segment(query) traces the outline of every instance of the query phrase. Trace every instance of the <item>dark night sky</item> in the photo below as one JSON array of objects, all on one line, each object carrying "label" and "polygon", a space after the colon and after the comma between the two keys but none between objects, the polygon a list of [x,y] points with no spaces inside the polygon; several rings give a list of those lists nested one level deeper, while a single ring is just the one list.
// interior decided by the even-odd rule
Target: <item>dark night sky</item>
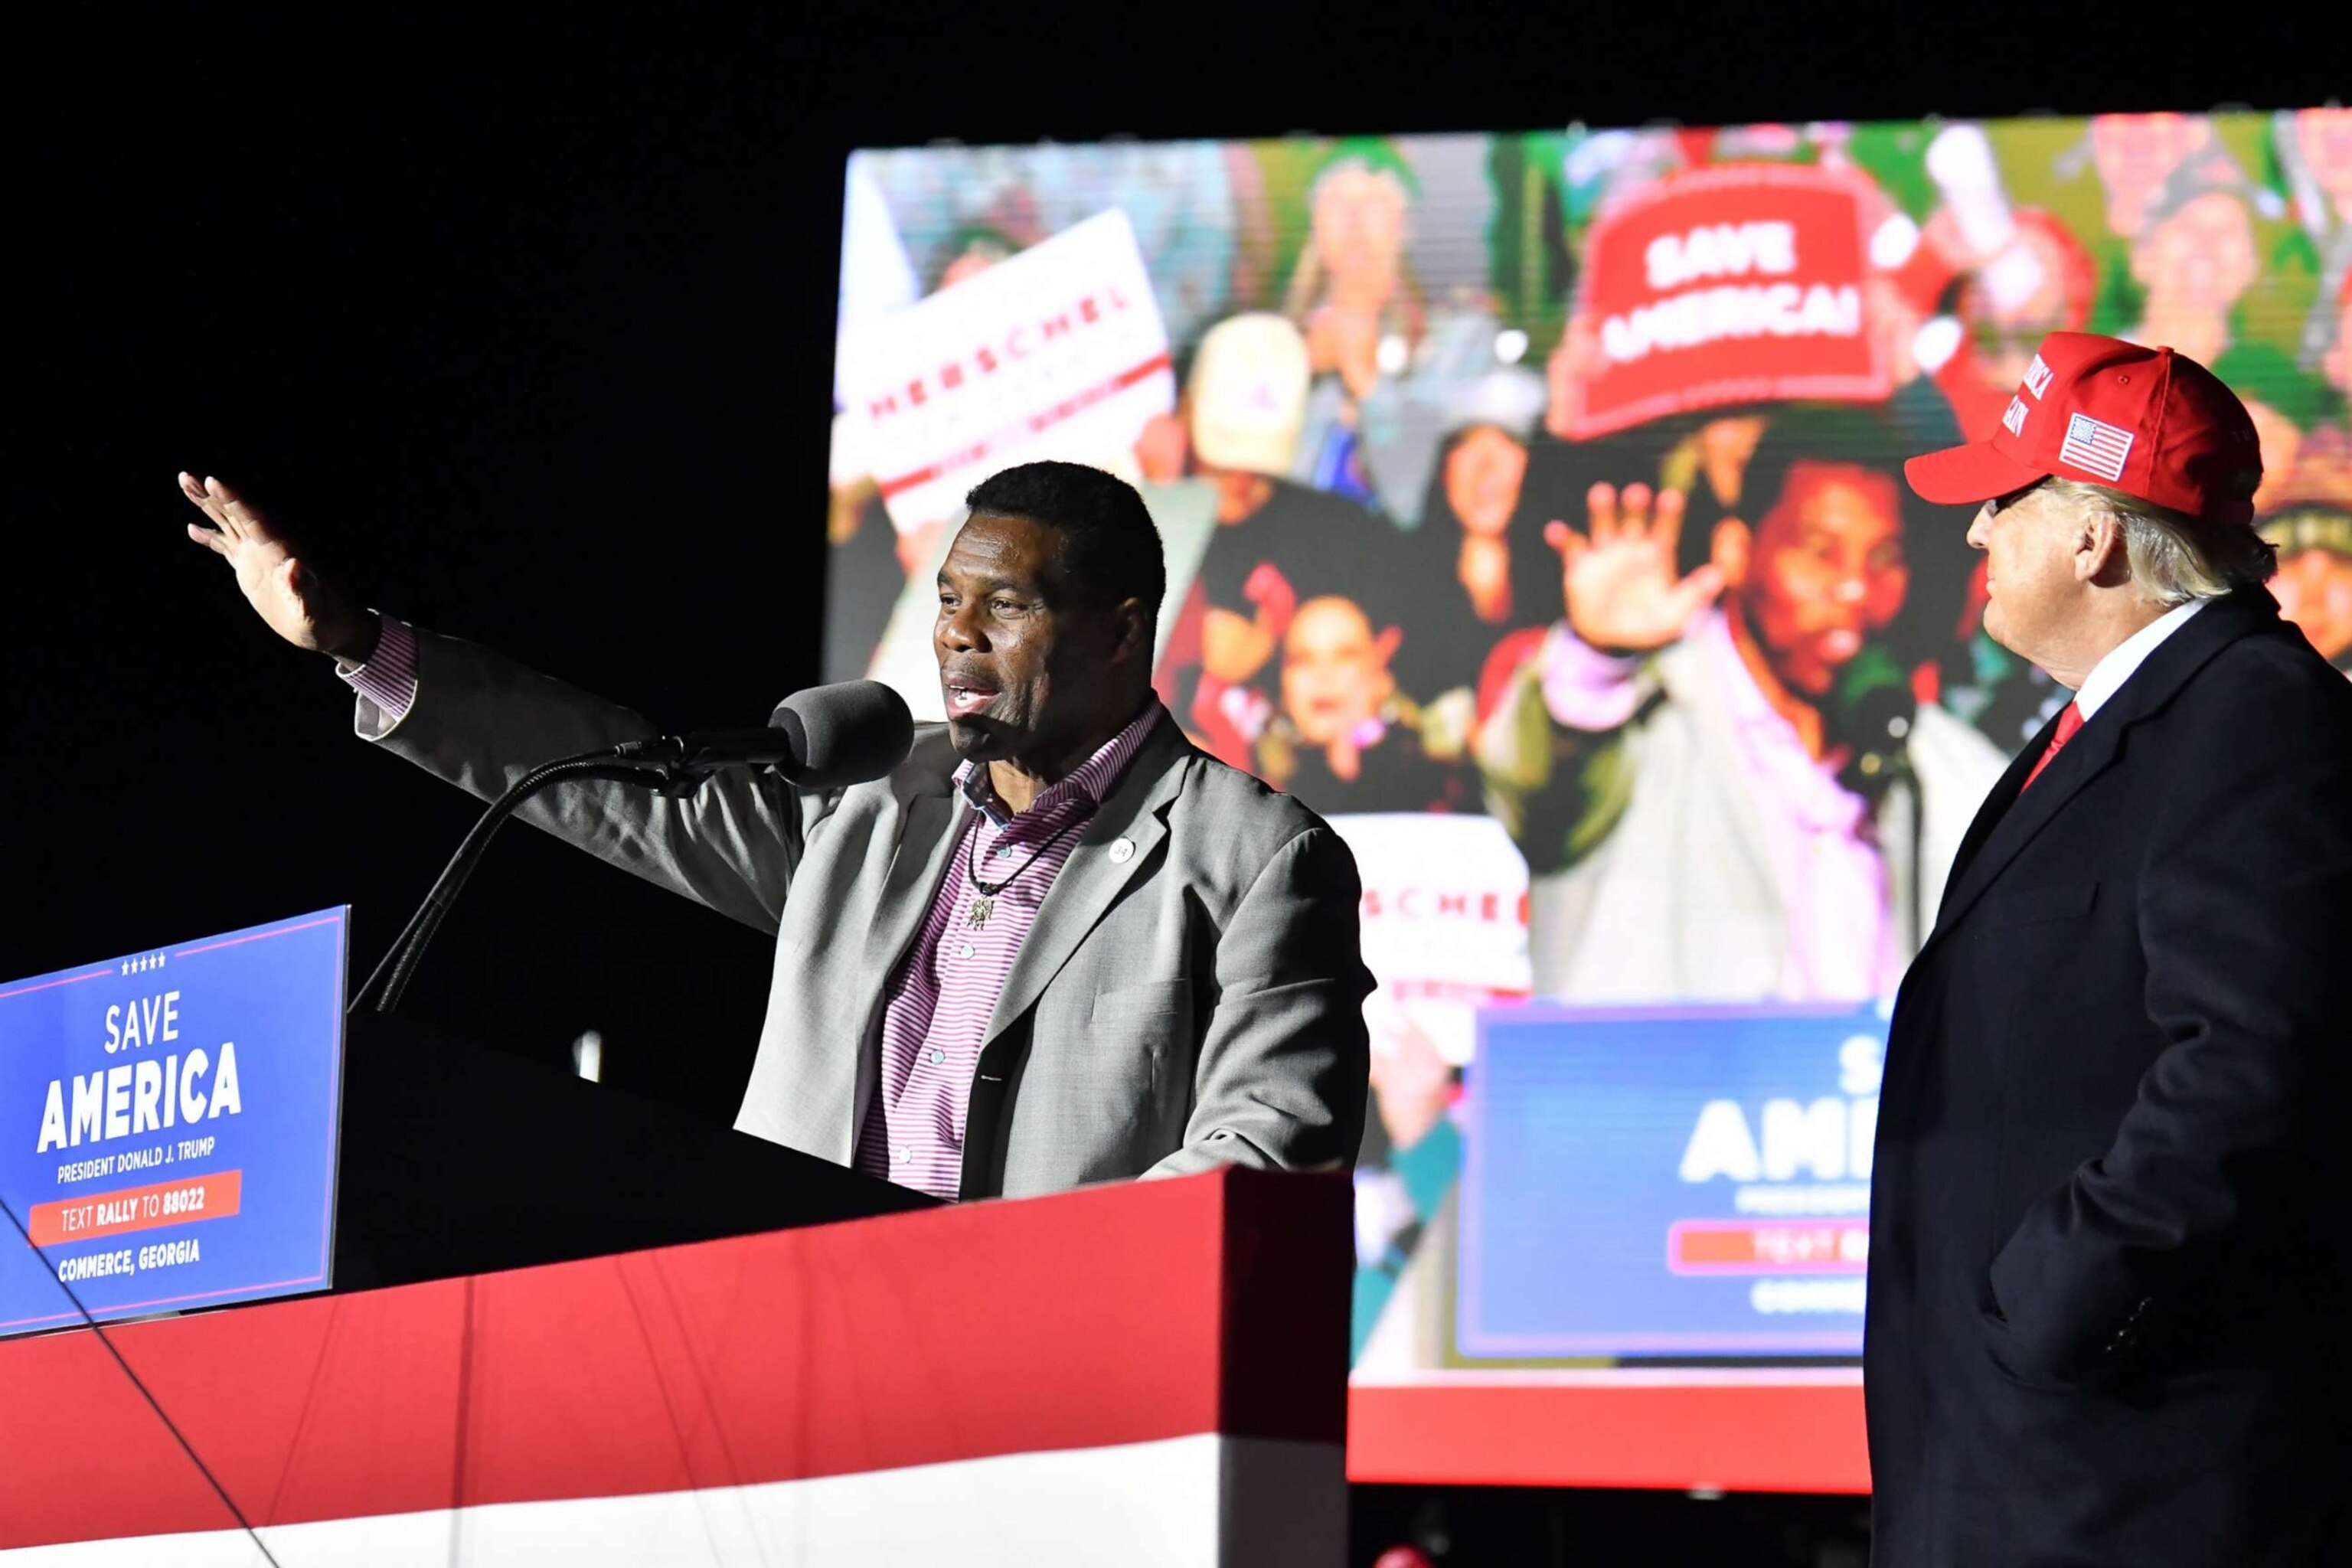
[{"label": "dark night sky", "polygon": [[[1525,128],[1580,119],[1591,124],[2297,105],[2343,91],[2322,49],[2204,28],[2177,49],[2155,7],[1885,8],[1596,6],[1362,8],[1267,2],[1254,5],[1076,8],[845,6],[756,21],[669,6],[612,24],[421,26],[410,19],[159,24],[119,13],[12,47],[12,355],[0,800],[0,976],[17,976],[339,902],[354,903],[360,973],[392,935],[472,816],[470,802],[348,738],[349,706],[327,666],[278,646],[247,612],[221,564],[184,542],[173,471],[184,466],[241,482],[362,597],[435,627],[476,637],[677,725],[747,722],[815,674],[822,602],[824,475],[842,157],[856,143]],[[756,1033],[768,962],[765,940],[520,830],[499,843],[410,994],[414,1011],[552,1061],[582,1026],[606,1032],[610,1078],[730,1116]]]}]

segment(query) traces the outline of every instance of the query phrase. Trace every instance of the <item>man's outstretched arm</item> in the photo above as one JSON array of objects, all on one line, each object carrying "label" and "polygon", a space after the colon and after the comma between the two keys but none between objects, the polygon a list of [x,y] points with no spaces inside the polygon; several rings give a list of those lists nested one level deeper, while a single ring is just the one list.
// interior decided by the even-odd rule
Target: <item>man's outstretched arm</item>
[{"label": "man's outstretched arm", "polygon": [[[544,761],[655,735],[656,727],[633,711],[535,673],[479,645],[395,626],[396,648],[385,647],[384,620],[352,601],[304,563],[288,538],[228,485],[182,474],[181,489],[209,521],[188,525],[192,539],[227,560],[248,603],[269,628],[296,647],[329,655],[360,678],[364,735],[486,800]],[[553,786],[523,808],[521,817],[632,872],[763,930],[774,930],[810,825],[827,806],[765,773],[734,773],[715,776],[690,798],[674,801],[631,784],[576,780]],[[389,710],[379,661],[415,678],[404,710]]]}]

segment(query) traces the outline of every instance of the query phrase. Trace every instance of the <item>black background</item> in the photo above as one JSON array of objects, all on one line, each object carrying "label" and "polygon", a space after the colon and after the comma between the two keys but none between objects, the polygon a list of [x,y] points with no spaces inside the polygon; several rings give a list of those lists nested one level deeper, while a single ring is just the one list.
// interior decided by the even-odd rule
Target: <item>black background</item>
[{"label": "black background", "polygon": [[[1380,6],[1265,4],[977,7],[891,5],[746,14],[645,7],[632,19],[424,21],[387,10],[173,19],[111,10],[12,40],[8,100],[11,265],[0,799],[0,976],[20,976],[341,901],[356,905],[355,962],[370,965],[472,816],[471,803],[349,738],[350,705],[326,662],[285,649],[250,615],[220,563],[184,541],[175,468],[217,473],[243,486],[359,596],[433,627],[478,637],[675,725],[748,722],[816,674],[823,595],[824,489],[843,157],[860,143],[1517,129],[1524,126],[2298,106],[2342,90],[2333,50],[2221,16],[2137,7]],[[605,1034],[609,1078],[728,1120],[757,1033],[769,955],[761,937],[520,830],[500,842],[410,994],[415,1012],[554,1062],[585,1026]]]}]

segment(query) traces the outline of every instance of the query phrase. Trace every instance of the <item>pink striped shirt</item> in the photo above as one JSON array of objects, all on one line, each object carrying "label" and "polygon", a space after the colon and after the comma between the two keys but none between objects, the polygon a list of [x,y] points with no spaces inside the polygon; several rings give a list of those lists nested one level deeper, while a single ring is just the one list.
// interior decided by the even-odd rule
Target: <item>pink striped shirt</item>
[{"label": "pink striped shirt", "polygon": [[379,635],[376,646],[366,661],[357,665],[338,664],[339,673],[362,701],[362,721],[363,731],[377,737],[392,729],[413,706],[416,691],[416,641],[412,628],[393,616],[378,615]]},{"label": "pink striped shirt", "polygon": [[[886,988],[877,1087],[856,1142],[855,1166],[863,1173],[950,1200],[960,1195],[962,1151],[971,1086],[991,1016],[1036,914],[1084,829],[1165,712],[1156,700],[1076,769],[1042,792],[1026,811],[1013,815],[992,789],[986,768],[966,762],[952,777],[971,809],[957,824],[960,841],[919,933]],[[416,640],[410,626],[382,616],[379,643],[366,664],[339,668],[360,699],[362,733],[381,737],[405,717],[417,694]],[[984,925],[971,926],[974,862],[990,886],[1002,884]]]},{"label": "pink striped shirt", "polygon": [[[858,1137],[855,1165],[861,1172],[949,1199],[958,1198],[971,1089],[992,1012],[1039,909],[1088,821],[1116,784],[1163,713],[1156,700],[1076,769],[1041,793],[1026,811],[1013,816],[995,794],[986,768],[966,762],[954,773],[954,783],[971,805],[956,851],[915,943],[888,984],[881,1037],[879,1081]],[[970,914],[981,893],[971,879],[975,867],[992,888],[1003,883],[984,924],[973,927]]]}]

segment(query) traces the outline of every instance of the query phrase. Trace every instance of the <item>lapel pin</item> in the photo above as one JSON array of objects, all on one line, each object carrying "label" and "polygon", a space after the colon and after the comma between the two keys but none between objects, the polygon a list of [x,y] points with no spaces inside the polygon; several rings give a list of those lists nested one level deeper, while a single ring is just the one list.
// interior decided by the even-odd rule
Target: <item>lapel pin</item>
[{"label": "lapel pin", "polygon": [[1123,837],[1114,840],[1109,847],[1109,858],[1114,864],[1123,864],[1131,859],[1137,848],[1131,839]]}]

